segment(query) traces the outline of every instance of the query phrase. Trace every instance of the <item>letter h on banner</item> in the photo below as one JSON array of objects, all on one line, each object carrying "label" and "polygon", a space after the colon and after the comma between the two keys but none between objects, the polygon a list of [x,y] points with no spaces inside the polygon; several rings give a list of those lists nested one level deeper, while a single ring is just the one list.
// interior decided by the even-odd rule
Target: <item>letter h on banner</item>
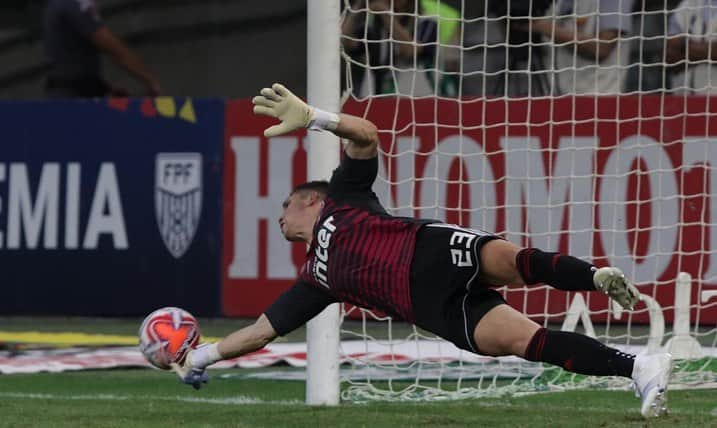
[{"label": "letter h on banner", "polygon": [[[266,178],[268,191],[266,196],[259,196],[260,182],[260,139],[256,137],[232,137],[230,145],[235,157],[235,195],[233,255],[228,274],[229,278],[257,278],[259,274],[259,258],[272,256],[267,266],[267,277],[271,279],[290,279],[296,276],[296,269],[292,261],[291,246],[286,243],[284,238],[274,226],[282,202],[292,189],[292,157],[298,145],[298,137],[279,137],[269,139],[269,152]],[[267,220],[268,224],[266,254],[259,254],[259,220]]]}]

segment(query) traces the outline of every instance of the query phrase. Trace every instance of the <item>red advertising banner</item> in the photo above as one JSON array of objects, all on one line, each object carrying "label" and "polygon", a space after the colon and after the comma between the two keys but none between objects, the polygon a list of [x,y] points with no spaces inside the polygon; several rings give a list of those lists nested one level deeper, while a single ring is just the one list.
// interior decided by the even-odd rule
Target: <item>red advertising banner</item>
[{"label": "red advertising banner", "polygon": [[[657,301],[669,322],[673,317],[675,278],[680,271],[692,275],[692,318],[704,324],[717,322],[717,300],[710,291],[717,290],[717,145],[717,100],[703,98],[643,97],[564,98],[551,100],[495,100],[379,99],[345,105],[344,111],[371,119],[380,129],[383,156],[375,190],[385,205],[397,214],[431,218],[495,232],[518,244],[567,253],[604,265],[618,266],[639,285],[641,293]],[[223,312],[229,316],[258,316],[293,280],[303,259],[304,247],[285,243],[276,224],[284,197],[306,177],[305,132],[267,140],[261,132],[274,121],[253,115],[248,99],[227,103],[225,150],[223,282]],[[532,316],[560,317],[570,304],[571,296],[559,291],[507,289],[508,302]],[[587,303],[591,310],[607,309],[607,299],[592,295]],[[647,310],[642,304],[631,320],[647,320]]]},{"label": "red advertising banner", "polygon": [[284,240],[277,222],[281,212],[283,202],[294,186],[306,181],[307,173],[306,151],[303,147],[306,131],[299,134],[274,138],[270,141],[263,137],[263,130],[276,122],[253,114],[251,100],[228,101],[226,106],[225,165],[225,175],[223,205],[222,308],[224,315],[253,317],[260,315],[277,296],[292,284],[305,255],[305,246],[301,244],[290,244]]}]

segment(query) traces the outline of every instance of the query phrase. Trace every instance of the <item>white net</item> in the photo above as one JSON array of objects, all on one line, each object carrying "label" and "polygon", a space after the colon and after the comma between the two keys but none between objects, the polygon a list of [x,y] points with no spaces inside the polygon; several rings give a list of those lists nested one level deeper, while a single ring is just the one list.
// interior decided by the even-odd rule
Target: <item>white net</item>
[{"label": "white net", "polygon": [[[567,293],[546,286],[499,288],[511,305],[545,326],[583,332],[625,351],[637,353],[667,349],[679,358],[672,386],[715,386],[717,379],[717,145],[717,100],[709,97],[712,86],[712,40],[717,34],[717,4],[700,0],[635,2],[628,0],[486,1],[376,0],[344,1],[342,19],[342,58],[346,85],[344,110],[371,119],[381,129],[381,167],[374,190],[393,214],[434,218],[474,228],[493,231],[518,244],[571,254],[599,265],[618,266],[637,283],[644,298],[635,311],[626,312],[595,293]],[[401,400],[451,398],[586,387],[627,388],[626,379],[585,377],[515,358],[489,358],[463,352],[435,336],[372,312],[346,307],[342,326],[343,398],[353,400]]]}]

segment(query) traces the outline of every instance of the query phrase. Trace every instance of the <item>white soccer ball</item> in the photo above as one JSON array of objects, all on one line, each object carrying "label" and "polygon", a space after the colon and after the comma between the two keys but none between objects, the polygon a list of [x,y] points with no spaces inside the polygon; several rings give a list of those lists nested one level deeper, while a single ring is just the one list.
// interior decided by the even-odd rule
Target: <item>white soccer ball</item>
[{"label": "white soccer ball", "polygon": [[176,363],[181,364],[189,351],[198,345],[200,337],[200,332],[197,320],[188,312],[178,307],[165,307],[156,310],[148,315],[143,321],[139,330],[139,348],[146,359],[154,366],[161,369],[170,369],[170,363]]}]

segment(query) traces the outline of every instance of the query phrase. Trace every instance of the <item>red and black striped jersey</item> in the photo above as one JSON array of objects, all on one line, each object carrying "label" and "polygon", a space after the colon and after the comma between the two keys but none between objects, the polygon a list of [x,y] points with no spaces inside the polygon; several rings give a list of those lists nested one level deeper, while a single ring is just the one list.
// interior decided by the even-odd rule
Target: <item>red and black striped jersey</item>
[{"label": "red and black striped jersey", "polygon": [[393,217],[383,212],[371,210],[370,204],[362,204],[360,200],[338,200],[328,197],[313,233],[314,237],[300,274],[300,279],[315,286],[324,288],[336,300],[367,308],[374,308],[409,321],[413,321],[410,297],[409,280],[416,233],[421,223],[413,219]]},{"label": "red and black striped jersey", "polygon": [[[376,309],[407,321],[414,321],[409,282],[417,230],[430,221],[389,215],[371,189],[378,170],[378,157],[362,160],[352,159],[346,155],[330,180],[328,193],[313,232],[313,239],[296,284],[273,304],[265,313],[279,334],[283,334],[298,327],[333,301],[345,302],[369,309]],[[306,312],[299,314],[294,305],[300,300]]]}]

